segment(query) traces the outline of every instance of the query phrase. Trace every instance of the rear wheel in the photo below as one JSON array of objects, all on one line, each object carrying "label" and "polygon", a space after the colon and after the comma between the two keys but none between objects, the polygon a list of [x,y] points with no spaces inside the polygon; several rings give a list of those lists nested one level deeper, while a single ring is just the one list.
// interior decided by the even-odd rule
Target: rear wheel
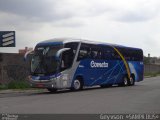
[{"label": "rear wheel", "polygon": [[117,85],[119,86],[127,86],[131,83],[130,82],[127,76],[124,76],[122,81],[123,82]]},{"label": "rear wheel", "polygon": [[131,76],[129,82],[130,87],[131,86],[135,85],[135,80],[134,76]]},{"label": "rear wheel", "polygon": [[52,93],[57,91],[57,89],[53,88],[47,88],[49,92],[51,92]]}]

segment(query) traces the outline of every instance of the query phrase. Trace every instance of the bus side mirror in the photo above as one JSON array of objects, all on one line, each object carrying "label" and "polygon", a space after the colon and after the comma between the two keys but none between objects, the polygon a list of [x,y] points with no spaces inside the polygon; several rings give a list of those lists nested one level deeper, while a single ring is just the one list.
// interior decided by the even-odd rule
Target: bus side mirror
[{"label": "bus side mirror", "polygon": [[33,54],[33,51],[35,50],[31,50],[31,51],[26,52],[24,56],[24,61],[27,61],[27,58],[29,54]]},{"label": "bus side mirror", "polygon": [[72,48],[63,48],[59,50],[58,50],[56,54],[56,60],[59,61],[60,59],[60,55],[64,52],[70,50]]}]

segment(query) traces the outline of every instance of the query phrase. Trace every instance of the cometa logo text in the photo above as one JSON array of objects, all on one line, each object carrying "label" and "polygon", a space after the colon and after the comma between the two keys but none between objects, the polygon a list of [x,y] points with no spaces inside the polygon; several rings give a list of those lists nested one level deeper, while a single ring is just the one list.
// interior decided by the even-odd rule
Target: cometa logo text
[{"label": "cometa logo text", "polygon": [[104,62],[100,63],[100,62],[91,61],[90,66],[93,68],[104,68],[108,67],[108,63]]}]

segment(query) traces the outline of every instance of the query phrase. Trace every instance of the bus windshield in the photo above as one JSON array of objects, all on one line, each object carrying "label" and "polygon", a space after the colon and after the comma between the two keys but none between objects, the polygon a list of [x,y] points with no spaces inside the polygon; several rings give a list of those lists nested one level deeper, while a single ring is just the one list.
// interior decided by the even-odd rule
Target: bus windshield
[{"label": "bus windshield", "polygon": [[56,54],[58,50],[62,48],[62,46],[61,45],[58,45],[54,46],[39,46],[35,48],[35,52],[32,58],[31,63],[31,74],[36,75],[40,75],[38,74],[44,75],[48,75],[56,73],[56,72],[58,68],[58,64],[59,64],[57,60],[56,59]]}]

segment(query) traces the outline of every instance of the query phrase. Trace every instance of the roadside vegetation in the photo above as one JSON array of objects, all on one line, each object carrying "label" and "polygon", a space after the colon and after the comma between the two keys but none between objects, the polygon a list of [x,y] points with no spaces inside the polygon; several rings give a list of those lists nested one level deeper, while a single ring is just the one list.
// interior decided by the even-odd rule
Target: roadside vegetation
[{"label": "roadside vegetation", "polygon": [[11,81],[13,82],[9,82],[8,84],[0,84],[0,90],[11,89],[26,89],[30,88],[30,86],[28,82],[26,81]]},{"label": "roadside vegetation", "polygon": [[147,77],[153,77],[160,76],[160,72],[156,72],[158,73],[145,73],[144,76]]}]

